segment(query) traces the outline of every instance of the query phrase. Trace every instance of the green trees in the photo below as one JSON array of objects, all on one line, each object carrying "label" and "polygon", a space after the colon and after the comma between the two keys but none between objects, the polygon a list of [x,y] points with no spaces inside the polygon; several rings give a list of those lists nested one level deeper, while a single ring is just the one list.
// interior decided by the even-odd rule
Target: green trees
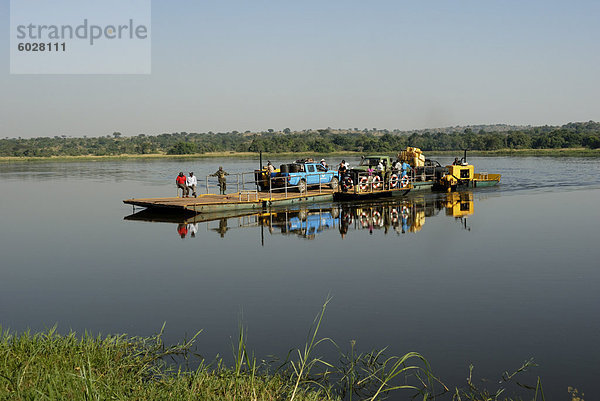
[{"label": "green trees", "polygon": [[512,132],[514,131],[509,131],[506,140],[508,147],[512,149],[525,149],[531,147],[532,141],[531,135],[527,135],[520,131]]},{"label": "green trees", "polygon": [[196,144],[188,142],[184,142],[180,141],[173,145],[167,152],[167,154],[176,155],[194,154],[198,152],[197,146]]},{"label": "green trees", "polygon": [[35,157],[92,155],[149,154],[157,153],[179,155],[227,151],[250,152],[317,152],[321,153],[350,151],[393,154],[408,146],[418,147],[427,152],[449,150],[545,149],[584,147],[595,149],[600,148],[600,123],[591,122],[571,123],[558,127],[543,126],[526,129],[500,131],[466,130],[404,133],[397,130],[392,131],[322,129],[293,132],[288,128],[280,132],[251,133],[247,131],[243,133],[237,131],[221,133],[191,133],[181,132],[152,135],[141,134],[133,137],[124,137],[119,132],[99,137],[72,138],[64,136],[44,137],[27,139],[15,138],[0,139],[0,156]]}]

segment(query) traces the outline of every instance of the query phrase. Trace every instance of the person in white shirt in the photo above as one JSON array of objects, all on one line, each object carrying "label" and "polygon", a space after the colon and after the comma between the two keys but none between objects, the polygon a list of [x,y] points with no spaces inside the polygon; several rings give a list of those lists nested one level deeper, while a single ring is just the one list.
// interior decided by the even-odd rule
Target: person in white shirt
[{"label": "person in white shirt", "polygon": [[195,177],[193,172],[190,172],[189,175],[190,176],[186,178],[186,186],[192,190],[192,196],[196,198],[197,197],[196,190],[197,182],[197,178]]},{"label": "person in white shirt", "polygon": [[377,166],[377,171],[381,172],[382,171],[384,170],[384,166],[382,160],[380,160]]},{"label": "person in white shirt", "polygon": [[274,167],[270,161],[268,161],[267,166],[267,171],[269,175],[269,176],[273,173],[275,172],[275,168]]}]

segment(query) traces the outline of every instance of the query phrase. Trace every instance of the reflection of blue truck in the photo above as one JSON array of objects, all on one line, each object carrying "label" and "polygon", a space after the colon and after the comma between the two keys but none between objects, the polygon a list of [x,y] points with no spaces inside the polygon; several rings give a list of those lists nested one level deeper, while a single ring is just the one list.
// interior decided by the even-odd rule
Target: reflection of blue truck
[{"label": "reflection of blue truck", "polygon": [[289,232],[296,232],[306,237],[310,238],[322,231],[328,229],[335,227],[338,223],[339,218],[334,218],[330,212],[323,212],[319,213],[309,213],[304,221],[299,217],[292,217],[289,221],[288,226]]},{"label": "reflection of blue truck", "polygon": [[288,164],[283,164],[280,168],[280,172],[271,174],[272,187],[282,187],[286,185],[290,186],[294,186],[298,188],[300,192],[305,192],[308,186],[323,185],[327,185],[336,190],[339,183],[339,179],[338,172],[334,170],[329,170],[318,163],[312,162],[299,162]]}]

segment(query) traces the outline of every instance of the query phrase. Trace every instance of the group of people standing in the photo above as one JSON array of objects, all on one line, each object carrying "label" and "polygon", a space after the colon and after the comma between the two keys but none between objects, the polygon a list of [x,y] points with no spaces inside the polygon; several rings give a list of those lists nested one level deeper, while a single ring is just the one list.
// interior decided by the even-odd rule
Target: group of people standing
[{"label": "group of people standing", "polygon": [[[182,190],[182,197],[190,197],[190,191],[192,192],[192,196],[196,198],[197,196],[196,190],[197,186],[197,179],[193,172],[189,172],[189,176],[186,177],[184,173],[180,172],[176,179],[177,188]],[[218,178],[218,183],[220,190],[220,194],[225,195],[226,193],[226,176],[229,175],[226,171],[224,171],[221,165],[218,170],[209,176],[214,176]]]}]

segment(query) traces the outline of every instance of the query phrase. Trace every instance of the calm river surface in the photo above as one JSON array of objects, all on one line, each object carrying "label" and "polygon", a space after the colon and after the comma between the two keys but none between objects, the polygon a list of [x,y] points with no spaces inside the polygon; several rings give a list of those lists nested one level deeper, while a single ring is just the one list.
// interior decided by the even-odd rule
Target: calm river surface
[{"label": "calm river surface", "polygon": [[[166,322],[166,341],[179,341],[203,328],[197,343],[199,351],[208,358],[229,353],[241,319],[247,327],[250,347],[262,358],[273,355],[285,356],[290,348],[301,346],[313,319],[329,293],[332,297],[321,333],[344,347],[354,338],[362,351],[389,346],[389,353],[400,354],[415,350],[423,354],[447,385],[463,385],[471,362],[478,378],[487,378],[493,390],[503,371],[515,368],[532,356],[539,365],[528,378],[529,385],[540,375],[548,399],[567,399],[568,385],[584,390],[587,400],[600,399],[597,377],[600,370],[600,318],[600,159],[471,157],[477,171],[502,173],[501,186],[452,196],[428,194],[388,203],[357,205],[320,204],[301,210],[279,211],[274,216],[221,219],[189,226],[182,221],[140,216],[127,217],[134,212],[121,200],[133,197],[174,196],[174,178],[179,171],[194,171],[201,179],[222,164],[229,173],[253,170],[259,162],[248,159],[210,159],[0,164],[0,272],[0,326],[14,330],[41,330],[57,324],[60,331],[152,335]],[[451,157],[439,157],[440,162],[449,162]],[[289,160],[272,160],[276,166]]]}]

